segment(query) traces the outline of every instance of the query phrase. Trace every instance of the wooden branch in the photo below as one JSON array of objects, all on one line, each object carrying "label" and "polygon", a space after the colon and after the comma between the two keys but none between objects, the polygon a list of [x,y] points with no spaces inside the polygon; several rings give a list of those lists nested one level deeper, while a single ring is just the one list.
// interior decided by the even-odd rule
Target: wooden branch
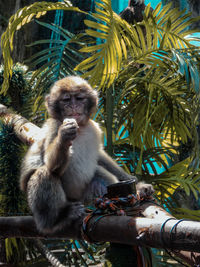
[{"label": "wooden branch", "polygon": [[[141,204],[141,217],[119,216],[112,216],[108,215],[101,217],[96,216],[91,218],[88,223],[86,231],[86,234],[89,239],[98,242],[107,241],[126,244],[135,245],[147,246],[155,248],[162,248],[172,250],[178,250],[173,253],[182,258],[188,263],[192,265],[200,263],[200,222],[184,220],[177,220],[163,209],[154,203],[150,202]],[[83,221],[83,217],[78,220],[69,228],[63,229],[62,231],[46,236],[38,232],[32,216],[21,216],[19,217],[0,217],[0,237],[14,237],[37,238],[66,238],[79,239],[83,238],[81,234],[81,226]],[[26,120],[26,119],[19,115],[14,114],[8,110],[5,106],[0,104],[0,117],[4,119],[5,122],[12,125],[16,134],[21,141],[30,145],[35,141],[40,133],[40,128]]]},{"label": "wooden branch", "polygon": [[90,220],[88,227],[88,235],[92,240],[100,242],[106,239],[111,242],[118,243],[123,243],[125,244],[146,246],[163,249],[163,248],[175,250],[182,250],[187,251],[200,252],[200,222],[185,220],[177,220],[160,207],[155,204],[146,202],[139,207],[143,210],[141,214],[146,217],[112,216],[106,216],[102,218],[95,223],[98,217],[95,217]]},{"label": "wooden branch", "polygon": [[[109,241],[115,243],[122,243],[132,245],[136,245],[147,246],[157,248],[165,248],[169,249],[191,251],[196,252],[200,252],[200,222],[191,221],[187,220],[183,221],[178,220],[172,217],[161,208],[154,204],[150,203],[146,203],[140,206],[144,210],[141,214],[146,214],[148,210],[151,210],[151,215],[149,214],[147,218],[142,217],[120,216],[107,215],[102,217],[94,216],[89,220],[86,232],[88,238],[95,242],[102,242]],[[37,231],[34,221],[32,216],[20,216],[15,217],[0,217],[0,237],[6,237],[47,238],[47,236]],[[81,232],[82,218],[79,219],[70,228],[64,229],[53,234],[48,234],[48,237],[81,239]]]},{"label": "wooden branch", "polygon": [[[90,219],[87,226],[86,233],[87,238],[94,242],[108,242],[142,246],[147,246],[160,249],[167,249],[171,251],[175,250],[175,254],[185,260],[190,264],[200,264],[200,254],[194,252],[200,252],[200,222],[190,221],[186,220],[186,221],[177,220],[174,218],[160,207],[152,203],[145,203],[141,205],[141,216],[147,216],[145,217],[117,216],[106,215],[102,217],[101,216],[95,216]],[[7,237],[46,238],[82,239],[81,232],[83,218],[81,218],[74,223],[71,227],[47,236],[37,231],[37,230],[32,216],[21,216],[19,217],[0,217],[0,237]],[[187,251],[193,251],[191,253]]]},{"label": "wooden branch", "polygon": [[7,107],[1,104],[0,105],[0,116],[5,122],[6,123],[12,125],[15,133],[20,140],[24,143],[30,145],[39,137],[40,132],[40,128],[35,125],[20,115],[15,114],[10,111]]}]

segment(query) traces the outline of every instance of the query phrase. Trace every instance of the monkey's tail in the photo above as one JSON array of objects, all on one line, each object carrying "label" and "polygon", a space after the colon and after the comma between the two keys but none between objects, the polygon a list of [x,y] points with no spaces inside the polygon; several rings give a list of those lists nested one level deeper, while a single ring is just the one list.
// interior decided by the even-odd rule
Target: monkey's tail
[{"label": "monkey's tail", "polygon": [[45,258],[50,262],[53,267],[66,267],[66,266],[62,264],[50,250],[38,239],[34,239],[34,244],[36,247]]}]

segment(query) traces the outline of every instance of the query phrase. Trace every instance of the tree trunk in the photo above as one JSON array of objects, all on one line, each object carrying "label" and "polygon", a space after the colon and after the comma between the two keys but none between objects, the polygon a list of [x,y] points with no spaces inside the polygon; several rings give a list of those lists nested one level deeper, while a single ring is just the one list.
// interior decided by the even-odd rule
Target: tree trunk
[{"label": "tree trunk", "polygon": [[[26,50],[26,44],[30,44],[37,36],[38,39],[38,27],[35,23],[31,23],[27,28],[26,25],[19,31],[15,34],[13,57],[14,62],[23,62],[25,57],[26,58],[30,55],[30,51]],[[17,1],[9,0],[1,0],[0,3],[0,37],[5,30],[7,26],[9,18],[14,14],[15,14],[18,9],[37,1],[31,0],[15,0]],[[2,61],[2,54],[0,49],[0,58]]]}]

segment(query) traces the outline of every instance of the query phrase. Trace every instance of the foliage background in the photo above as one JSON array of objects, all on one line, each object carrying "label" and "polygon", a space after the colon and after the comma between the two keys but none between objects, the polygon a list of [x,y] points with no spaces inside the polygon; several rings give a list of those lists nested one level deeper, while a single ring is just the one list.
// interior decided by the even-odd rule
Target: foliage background
[{"label": "foliage background", "polygon": [[[79,74],[88,79],[93,86],[98,88],[100,97],[99,106],[95,118],[101,125],[104,132],[105,145],[106,149],[127,171],[136,173],[141,179],[154,184],[157,198],[172,214],[179,218],[199,219],[199,79],[199,48],[191,45],[191,41],[200,42],[191,36],[198,31],[192,29],[200,18],[192,19],[189,14],[170,7],[178,3],[174,2],[162,8],[160,4],[152,11],[148,6],[145,12],[143,21],[134,22],[130,25],[119,17],[112,9],[110,1],[103,0],[97,2],[96,9],[91,5],[93,13],[87,14],[62,3],[34,3],[29,9],[24,8],[10,19],[10,26],[2,37],[1,47],[4,54],[4,67],[1,71],[4,76],[3,84],[1,88],[1,101],[41,126],[46,116],[45,109],[43,105],[44,96],[53,82],[69,74]],[[31,56],[26,57],[26,63],[29,67],[28,71],[20,67],[25,79],[20,80],[20,75],[12,65],[20,58],[12,54],[13,44],[12,39],[14,33],[33,26],[27,23],[33,19],[32,15],[36,16],[35,25],[44,31],[54,33],[54,35],[44,35],[45,39],[34,40],[30,46]],[[45,10],[54,11],[53,18],[57,16],[61,20],[63,7],[68,12],[74,10],[79,14],[76,18],[73,11],[68,15],[73,21],[79,16],[79,21],[84,20],[80,28],[70,28],[68,24],[63,22],[58,25],[49,21]]]}]

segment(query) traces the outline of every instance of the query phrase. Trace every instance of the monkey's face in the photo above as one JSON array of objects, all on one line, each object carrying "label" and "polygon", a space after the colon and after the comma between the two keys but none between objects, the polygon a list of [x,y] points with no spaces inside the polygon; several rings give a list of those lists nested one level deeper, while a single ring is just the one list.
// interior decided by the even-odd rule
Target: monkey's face
[{"label": "monkey's face", "polygon": [[62,118],[73,118],[77,121],[78,125],[83,125],[87,122],[89,118],[88,109],[88,97],[87,99],[85,92],[75,91],[73,92],[63,92],[63,94],[61,96],[58,104],[62,115]]},{"label": "monkey's face", "polygon": [[66,118],[74,118],[77,122],[79,126],[85,125],[88,121],[92,113],[95,111],[97,103],[97,93],[91,88],[87,82],[79,77],[72,76],[63,79],[55,83],[53,87],[49,96],[47,96],[47,106],[49,113],[53,118],[58,119],[62,121]]}]

